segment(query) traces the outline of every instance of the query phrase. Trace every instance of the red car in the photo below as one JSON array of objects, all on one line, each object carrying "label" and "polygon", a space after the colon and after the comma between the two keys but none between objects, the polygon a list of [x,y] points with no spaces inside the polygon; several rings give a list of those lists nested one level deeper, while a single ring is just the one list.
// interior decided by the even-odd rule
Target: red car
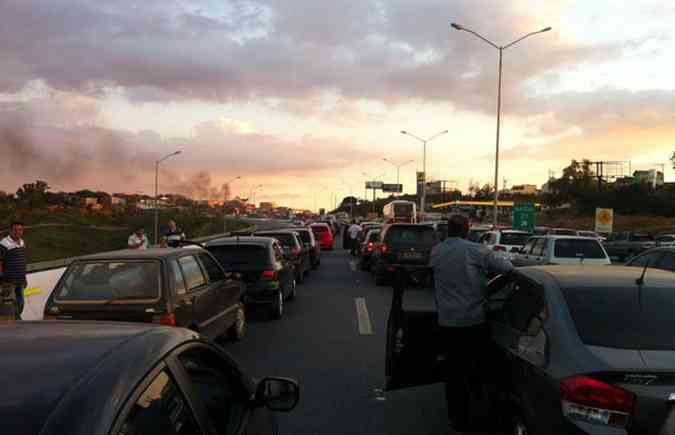
[{"label": "red car", "polygon": [[334,237],[332,232],[328,224],[324,223],[313,223],[310,227],[320,245],[321,249],[333,250],[334,242]]}]

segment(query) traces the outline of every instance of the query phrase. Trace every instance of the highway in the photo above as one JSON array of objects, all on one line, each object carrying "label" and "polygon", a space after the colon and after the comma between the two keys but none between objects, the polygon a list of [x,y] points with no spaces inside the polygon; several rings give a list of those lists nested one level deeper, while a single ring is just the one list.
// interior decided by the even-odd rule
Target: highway
[{"label": "highway", "polygon": [[[225,342],[224,346],[253,376],[287,376],[299,379],[301,386],[301,403],[292,413],[279,415],[280,430],[281,434],[402,434],[448,434],[443,387],[436,385],[383,394],[386,321],[390,303],[391,288],[375,286],[371,277],[365,272],[361,272],[345,250],[322,251],[322,265],[299,287],[296,300],[285,305],[284,317],[280,320],[270,320],[265,310],[250,310],[248,335],[240,343]],[[419,290],[419,303],[428,303],[431,295],[428,290]]]}]

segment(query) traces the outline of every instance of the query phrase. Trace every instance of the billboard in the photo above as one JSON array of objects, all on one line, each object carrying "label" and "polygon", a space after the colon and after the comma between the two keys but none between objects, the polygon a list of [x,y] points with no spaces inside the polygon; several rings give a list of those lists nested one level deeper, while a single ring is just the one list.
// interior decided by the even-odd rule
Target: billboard
[{"label": "billboard", "polygon": [[595,225],[595,231],[601,233],[611,233],[613,228],[613,209],[601,208],[596,208]]},{"label": "billboard", "polygon": [[366,189],[382,189],[383,183],[382,181],[366,181],[365,186]]},{"label": "billboard", "polygon": [[402,184],[383,184],[382,187],[382,191],[386,193],[402,193]]}]

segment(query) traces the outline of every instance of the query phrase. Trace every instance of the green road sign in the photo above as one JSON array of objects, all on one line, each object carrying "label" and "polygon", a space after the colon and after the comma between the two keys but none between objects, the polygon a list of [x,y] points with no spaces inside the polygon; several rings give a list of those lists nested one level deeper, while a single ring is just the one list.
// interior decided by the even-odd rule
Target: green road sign
[{"label": "green road sign", "polygon": [[523,230],[533,232],[536,224],[536,219],[535,208],[534,204],[530,203],[522,203],[518,204],[514,204],[513,209],[513,228],[519,230]]}]

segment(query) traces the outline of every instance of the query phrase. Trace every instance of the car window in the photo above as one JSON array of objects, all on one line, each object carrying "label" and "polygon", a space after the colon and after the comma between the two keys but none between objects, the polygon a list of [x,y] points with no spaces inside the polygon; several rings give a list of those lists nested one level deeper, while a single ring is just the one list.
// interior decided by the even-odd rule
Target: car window
[{"label": "car window", "polygon": [[197,435],[201,432],[191,411],[185,399],[182,395],[177,386],[166,372],[162,371],[143,392],[137,400],[117,432],[117,435],[143,435],[147,434],[168,435]]},{"label": "car window", "polygon": [[274,243],[272,246],[273,251],[276,259],[278,261],[283,261],[284,257],[283,251],[281,248],[278,244]]},{"label": "car window", "polygon": [[558,258],[572,258],[599,259],[606,258],[606,255],[599,242],[593,239],[555,239],[554,256]]},{"label": "car window", "polygon": [[176,259],[172,259],[170,262],[170,266],[174,279],[174,290],[176,294],[185,294],[186,288],[184,279],[183,274],[180,268]]},{"label": "car window", "polygon": [[500,244],[505,245],[512,245],[521,246],[525,244],[527,240],[532,236],[528,233],[526,233],[501,232]]},{"label": "car window", "polygon": [[424,226],[417,226],[415,227],[391,227],[387,233],[385,238],[387,243],[392,244],[402,243],[403,244],[431,244],[435,243],[435,232],[432,228]]},{"label": "car window", "polygon": [[530,254],[534,245],[535,245],[538,240],[542,240],[539,238],[533,238],[528,240],[522,249],[523,254]]},{"label": "car window", "polygon": [[656,265],[657,268],[670,271],[675,271],[675,254],[671,253],[665,253],[660,259]]},{"label": "car window", "polygon": [[205,284],[206,283],[206,279],[196,259],[192,256],[180,257],[179,261],[185,280],[188,291],[193,290]]},{"label": "car window", "polygon": [[260,245],[248,245],[242,244],[238,245],[232,244],[233,245],[207,246],[207,248],[214,256],[224,269],[229,270],[239,270],[240,268],[255,267],[262,265],[266,265],[270,263],[270,257],[268,248]]},{"label": "car window", "polygon": [[236,434],[243,419],[247,395],[240,383],[236,371],[228,369],[228,363],[217,354],[205,348],[200,347],[188,350],[179,356],[179,360],[189,378],[193,393],[203,404],[216,431],[219,435]]},{"label": "car window", "polygon": [[544,255],[545,247],[547,243],[547,239],[543,238],[539,238],[541,239],[537,239],[532,249],[531,254],[535,256],[542,256]]},{"label": "car window", "polygon": [[648,252],[634,258],[626,264],[627,266],[644,267],[648,265],[651,267],[657,267],[657,261],[662,252],[657,251],[652,252]]},{"label": "car window", "polygon": [[542,291],[530,283],[517,282],[513,290],[507,297],[502,308],[504,323],[511,328],[522,333],[526,333],[533,318],[539,317],[542,321],[546,318],[545,309],[545,303]]},{"label": "car window", "polygon": [[497,234],[495,233],[490,233],[489,235],[489,239],[487,243],[491,245],[493,245],[497,244]]},{"label": "car window", "polygon": [[224,273],[222,269],[211,256],[203,252],[199,254],[199,258],[201,261],[205,269],[210,282],[220,281],[225,279]]},{"label": "car window", "polygon": [[271,237],[276,239],[284,246],[291,247],[296,245],[295,238],[293,234],[289,233],[276,233],[272,234],[260,234],[260,236],[265,237]]}]

